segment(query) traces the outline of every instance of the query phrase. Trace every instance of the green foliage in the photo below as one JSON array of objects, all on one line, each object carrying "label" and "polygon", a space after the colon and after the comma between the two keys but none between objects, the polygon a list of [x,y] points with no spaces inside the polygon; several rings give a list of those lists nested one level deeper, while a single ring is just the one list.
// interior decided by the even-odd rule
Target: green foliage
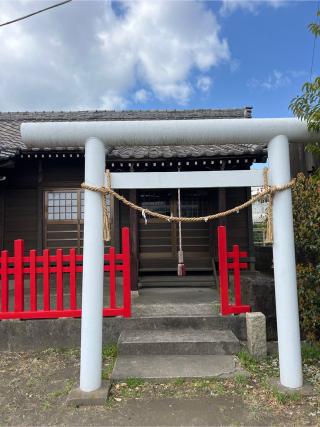
[{"label": "green foliage", "polygon": [[312,364],[320,361],[320,343],[303,343],[302,348],[302,355],[303,363],[310,364]]},{"label": "green foliage", "polygon": [[[313,80],[314,81],[304,83],[302,87],[302,94],[295,97],[291,102],[289,106],[295,116],[302,120],[306,120],[309,131],[319,132],[320,128],[320,75]],[[308,27],[310,32],[316,37],[320,37],[320,25],[317,23],[311,23]],[[308,144],[308,150],[316,154],[320,155],[320,141]],[[318,11],[316,16],[320,17],[320,11]]]},{"label": "green foliage", "polygon": [[[289,106],[295,116],[302,120],[306,120],[309,130],[315,132],[319,132],[320,128],[320,77],[318,76],[311,82],[306,82],[302,87],[302,94],[294,98],[291,102]],[[317,154],[320,154],[320,141],[316,141],[308,145],[308,150]]]},{"label": "green foliage", "polygon": [[302,174],[298,174],[297,181],[292,191],[293,201],[293,211],[295,234],[295,240],[297,260],[297,272],[300,316],[303,333],[308,340],[317,340],[320,336],[320,232],[320,179],[318,176],[306,177]]},{"label": "green foliage", "polygon": [[320,178],[317,176],[306,177],[300,173],[297,177],[296,183],[292,190],[293,204],[293,210],[295,234],[295,240],[297,256],[297,262],[306,264],[309,263],[316,265],[320,262],[320,186]]},{"label": "green foliage", "polygon": [[259,365],[258,361],[249,354],[247,350],[241,350],[237,355],[239,359],[242,366],[243,367],[251,373],[257,373],[257,372],[259,369]]},{"label": "green foliage", "polygon": [[127,378],[127,380],[125,381],[129,389],[132,389],[143,385],[145,381],[143,379],[137,378]]},{"label": "green foliage", "polygon": [[185,379],[183,378],[178,378],[174,381],[174,385],[179,386],[183,385],[185,383]]},{"label": "green foliage", "polygon": [[[310,23],[308,27],[310,32],[314,34],[315,37],[319,37],[320,35],[320,25],[317,23]],[[317,15],[317,17],[320,17],[320,10],[318,10]]]},{"label": "green foliage", "polygon": [[104,366],[102,372],[102,379],[106,380],[110,378],[117,355],[117,345],[115,344],[109,344],[111,345],[104,346],[102,350],[102,359],[103,357]]},{"label": "green foliage", "polygon": [[301,264],[297,266],[298,293],[299,297],[299,305],[301,326],[305,336],[308,340],[313,341],[320,339],[320,297],[319,293],[320,285],[320,266],[315,266],[311,264],[305,265]]},{"label": "green foliage", "polygon": [[301,401],[301,396],[297,393],[288,393],[282,392],[276,389],[277,388],[272,388],[272,391],[273,395],[279,404],[285,405],[291,402],[298,402],[300,399]]},{"label": "green foliage", "polygon": [[103,359],[110,358],[116,358],[117,356],[117,345],[115,344],[111,344],[104,347],[103,346],[102,355]]}]

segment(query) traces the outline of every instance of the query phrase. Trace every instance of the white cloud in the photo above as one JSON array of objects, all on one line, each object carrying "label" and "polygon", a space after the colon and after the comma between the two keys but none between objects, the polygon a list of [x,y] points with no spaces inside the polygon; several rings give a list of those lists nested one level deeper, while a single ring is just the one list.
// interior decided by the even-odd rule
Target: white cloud
[{"label": "white cloud", "polygon": [[263,5],[270,6],[274,8],[279,8],[289,1],[287,0],[222,0],[222,5],[219,12],[223,15],[228,15],[232,13],[238,9],[246,10],[253,13],[257,12],[258,8]]},{"label": "white cloud", "polygon": [[119,95],[115,92],[111,91],[109,91],[101,97],[101,106],[100,108],[107,110],[123,110],[127,107],[128,103],[128,101],[124,98]]},{"label": "white cloud", "polygon": [[[76,1],[20,22],[2,28],[0,34],[1,53],[0,58],[0,110],[100,108],[126,108],[130,103],[129,99],[145,99],[155,97],[163,101],[171,100],[181,104],[186,104],[197,87],[192,85],[191,73],[205,73],[230,58],[228,42],[220,37],[220,27],[214,14],[205,3],[196,1],[171,1],[143,0],[113,3],[107,0]],[[1,0],[0,22],[41,8],[46,2],[38,0]]]},{"label": "white cloud", "polygon": [[199,90],[203,92],[208,92],[212,85],[212,80],[209,76],[202,75],[201,77],[200,75],[197,79],[196,85]]},{"label": "white cloud", "polygon": [[134,95],[134,99],[136,103],[144,103],[148,100],[150,96],[149,92],[142,88],[142,89],[137,90]]},{"label": "white cloud", "polygon": [[282,87],[290,85],[294,79],[307,75],[305,71],[284,71],[284,72],[277,70],[273,70],[271,74],[265,78],[261,79],[253,78],[248,81],[247,86],[254,89],[259,89],[265,91],[270,91],[275,90]]}]

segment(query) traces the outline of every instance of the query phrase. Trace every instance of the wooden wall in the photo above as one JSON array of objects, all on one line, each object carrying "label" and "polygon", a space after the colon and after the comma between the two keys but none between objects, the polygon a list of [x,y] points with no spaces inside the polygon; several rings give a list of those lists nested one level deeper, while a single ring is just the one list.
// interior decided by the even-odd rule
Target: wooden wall
[{"label": "wooden wall", "polygon": [[37,248],[37,160],[31,160],[28,162],[18,161],[15,168],[2,169],[0,174],[6,176],[6,180],[3,184],[4,209],[2,214],[3,218],[3,227],[1,239],[2,247],[11,251],[13,248],[13,240],[20,238],[25,239],[25,244],[27,249]]},{"label": "wooden wall", "polygon": [[26,250],[33,249],[37,249],[40,251],[43,247],[43,215],[44,201],[43,199],[44,191],[57,188],[78,188],[83,180],[84,172],[84,168],[83,159],[61,159],[58,164],[56,159],[23,159],[17,158],[14,167],[2,167],[0,174],[6,176],[6,181],[0,184],[0,246],[11,251],[13,248],[13,241],[20,238],[24,239]]},{"label": "wooden wall", "polygon": [[[249,250],[248,225],[248,214],[247,209],[243,210],[239,211],[239,213],[226,217],[227,235],[228,244],[230,247],[235,244],[238,244],[244,250]],[[247,199],[247,188],[228,188],[226,191],[226,208],[230,209],[245,202]]]},{"label": "wooden wall", "polygon": [[[84,178],[84,158],[62,158],[57,159],[16,159],[15,167],[5,168],[0,169],[0,175],[8,176],[6,181],[0,183],[0,247],[12,251],[14,239],[21,238],[25,240],[26,250],[33,249],[41,250],[44,246],[44,222],[43,218],[44,202],[43,197],[44,191],[52,189],[79,188]],[[228,228],[228,245],[239,244],[242,250],[250,250],[250,233],[247,226],[250,222],[247,209],[226,219],[226,224]],[[115,202],[114,207],[115,218],[114,223],[114,236],[113,243],[119,248],[120,241],[119,236],[121,227],[128,226],[134,221],[134,217],[126,206]],[[225,200],[226,208],[230,208],[243,202],[248,198],[247,189],[227,189]],[[209,245],[210,257],[217,254],[216,245],[216,229],[220,222],[216,221],[209,224],[210,241]],[[210,204],[210,211],[218,212],[219,208],[219,202],[216,189],[212,195],[213,199]],[[139,246],[138,233],[132,233],[133,256],[137,256]],[[128,198],[135,196],[127,191],[122,192]],[[136,217],[138,226],[140,216]]]}]

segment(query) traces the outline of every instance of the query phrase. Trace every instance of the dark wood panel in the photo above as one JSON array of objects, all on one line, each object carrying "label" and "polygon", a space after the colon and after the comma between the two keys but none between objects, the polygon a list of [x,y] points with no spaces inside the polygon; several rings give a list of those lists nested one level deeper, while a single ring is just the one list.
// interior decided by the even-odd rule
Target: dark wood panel
[{"label": "dark wood panel", "polygon": [[50,231],[53,232],[57,231],[61,232],[66,231],[64,232],[69,232],[74,229],[76,228],[77,222],[75,221],[64,221],[63,223],[61,222],[49,222],[47,227],[49,232]]},{"label": "dark wood panel", "polygon": [[4,245],[5,227],[5,206],[6,192],[6,188],[3,184],[1,187],[0,185],[0,250],[4,249]]},{"label": "dark wood panel", "polygon": [[[84,163],[83,159],[75,158],[60,158],[57,163],[57,159],[47,159],[43,160],[43,187],[61,187],[65,188],[72,187],[80,188],[80,184],[84,181]],[[59,167],[56,166],[58,162]],[[63,170],[63,173],[60,172]]]},{"label": "dark wood panel", "polygon": [[11,169],[6,169],[5,175],[7,176],[6,184],[9,189],[24,189],[37,188],[38,182],[38,159],[23,159],[17,158],[16,161],[15,167]]},{"label": "dark wood panel", "polygon": [[55,248],[57,249],[66,247],[70,247],[77,248],[78,242],[78,240],[76,239],[67,239],[63,240],[49,239],[47,241],[47,248]]},{"label": "dark wood panel", "polygon": [[22,188],[20,189],[8,189],[6,194],[5,225],[4,247],[9,250],[13,250],[13,241],[16,239],[23,239],[25,242],[25,249],[28,250],[37,248],[37,189],[26,189]]}]

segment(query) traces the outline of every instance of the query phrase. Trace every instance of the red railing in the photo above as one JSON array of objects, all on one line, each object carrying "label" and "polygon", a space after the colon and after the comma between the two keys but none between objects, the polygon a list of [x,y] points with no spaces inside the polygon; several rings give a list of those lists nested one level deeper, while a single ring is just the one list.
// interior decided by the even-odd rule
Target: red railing
[{"label": "red railing", "polygon": [[[83,271],[83,255],[77,255],[75,249],[70,249],[69,254],[64,254],[62,249],[57,249],[55,255],[51,255],[48,249],[44,250],[42,255],[37,255],[35,250],[31,250],[28,256],[24,256],[24,240],[14,240],[14,256],[9,256],[6,250],[2,251],[0,257],[0,319],[25,319],[71,317],[81,317],[81,309],[77,305],[77,275]],[[109,247],[109,253],[104,255],[104,271],[109,273],[109,295],[110,301],[109,306],[103,308],[103,316],[119,316],[130,317],[131,313],[130,255],[129,229],[125,227],[122,230],[122,253],[115,253],[114,247]],[[122,304],[117,306],[117,285],[116,280],[117,272],[122,272]],[[29,299],[24,295],[29,289]],[[66,287],[69,291],[69,297],[65,293]],[[13,302],[9,297],[13,292]],[[29,278],[29,284],[24,280]],[[42,287],[42,294],[38,292]],[[55,295],[50,294],[55,291]],[[65,303],[66,297],[68,301]]]},{"label": "red railing", "polygon": [[[232,252],[227,252],[226,226],[218,226],[218,242],[219,264],[220,297],[221,315],[236,314],[250,312],[251,309],[249,305],[243,305],[241,302],[241,293],[240,270],[248,268],[248,264],[245,262],[240,262],[240,258],[247,258],[248,254],[244,251],[240,251],[238,245],[234,245]],[[234,286],[234,304],[230,304],[229,299],[229,277],[228,270],[233,270]]]}]

